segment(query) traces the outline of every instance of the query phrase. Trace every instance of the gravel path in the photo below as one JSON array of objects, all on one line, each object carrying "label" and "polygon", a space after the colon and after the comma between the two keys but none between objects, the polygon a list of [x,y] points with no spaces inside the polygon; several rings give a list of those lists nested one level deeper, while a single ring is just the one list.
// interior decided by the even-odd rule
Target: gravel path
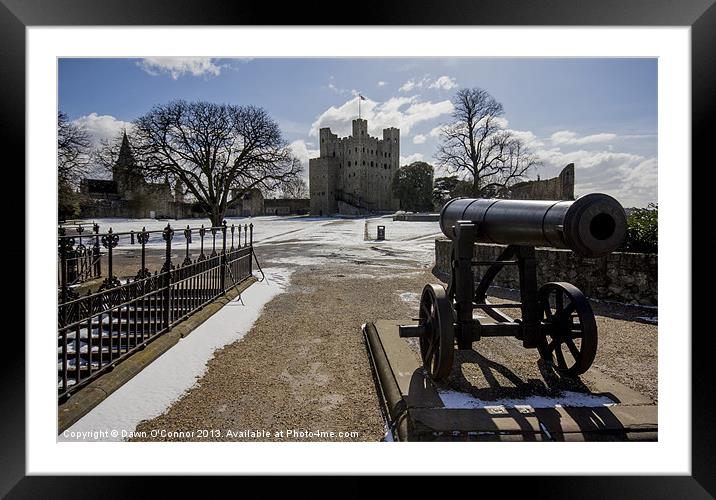
[{"label": "gravel path", "polygon": [[[246,430],[271,431],[271,438],[264,437],[260,440],[307,440],[296,436],[276,437],[276,431],[334,431],[334,439],[324,436],[319,440],[360,441],[376,441],[383,438],[385,432],[360,326],[380,311],[408,318],[413,312],[413,304],[400,299],[399,291],[405,292],[431,276],[428,270],[397,273],[389,279],[369,279],[360,266],[303,267],[292,275],[290,289],[269,303],[251,331],[241,340],[216,352],[205,375],[194,388],[164,414],[137,427],[137,431],[165,430],[170,433],[201,429],[220,429],[221,436],[206,436],[210,440],[254,440],[249,436],[236,435]],[[339,437],[338,432],[355,433]]]}]

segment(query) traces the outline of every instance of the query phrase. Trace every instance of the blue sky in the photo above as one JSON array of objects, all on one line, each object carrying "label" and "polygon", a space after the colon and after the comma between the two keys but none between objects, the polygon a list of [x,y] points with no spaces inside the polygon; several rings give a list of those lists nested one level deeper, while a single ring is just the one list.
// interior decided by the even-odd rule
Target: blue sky
[{"label": "blue sky", "polygon": [[370,134],[379,135],[383,127],[400,127],[402,163],[420,159],[432,163],[438,143],[437,128],[450,119],[451,97],[461,87],[482,87],[504,105],[506,126],[520,135],[544,163],[530,177],[552,178],[566,163],[575,162],[577,195],[599,190],[616,196],[626,206],[641,206],[657,201],[657,59],[394,58],[224,59],[174,57],[138,59],[59,59],[59,108],[73,120],[87,128],[97,141],[114,136],[154,105],[178,98],[263,106],[280,125],[285,136],[308,170],[308,158],[317,156],[316,131],[326,125],[341,136],[349,134],[351,120],[358,114],[356,93],[364,94],[363,116],[369,120]]}]

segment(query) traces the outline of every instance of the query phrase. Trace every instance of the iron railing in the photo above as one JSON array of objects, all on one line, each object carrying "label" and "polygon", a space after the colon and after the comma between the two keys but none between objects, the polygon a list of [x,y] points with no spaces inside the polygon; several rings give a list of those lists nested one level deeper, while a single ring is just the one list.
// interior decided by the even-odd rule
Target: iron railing
[{"label": "iron railing", "polygon": [[62,287],[75,285],[101,276],[101,254],[100,249],[99,226],[94,222],[92,233],[84,235],[86,227],[81,224],[65,225],[58,227],[58,235],[68,237],[58,239],[58,253],[62,265],[58,266],[58,281]]},{"label": "iron railing", "polygon": [[[168,224],[164,230],[115,233],[110,229],[107,233],[95,235],[107,251],[107,277],[96,292],[81,296],[72,290],[66,282],[60,286],[58,316],[58,398],[65,398],[145,346],[150,342],[242,281],[252,275],[253,235],[253,224],[244,225],[244,245],[241,244],[241,225],[227,226],[225,220],[223,226],[188,228],[178,231],[185,239],[185,256],[181,264],[174,266],[171,256],[175,230]],[[141,266],[136,276],[122,282],[113,273],[113,250],[118,244],[120,237],[141,244]],[[164,241],[165,256],[162,270],[152,273],[146,268],[146,247],[150,239],[160,235]],[[190,249],[193,234],[200,237],[200,251],[196,259],[192,259]],[[59,246],[66,249],[72,236],[59,236]],[[204,239],[211,236],[211,253],[205,252]],[[230,232],[230,246],[226,245]],[[60,266],[66,265],[61,258]]]}]

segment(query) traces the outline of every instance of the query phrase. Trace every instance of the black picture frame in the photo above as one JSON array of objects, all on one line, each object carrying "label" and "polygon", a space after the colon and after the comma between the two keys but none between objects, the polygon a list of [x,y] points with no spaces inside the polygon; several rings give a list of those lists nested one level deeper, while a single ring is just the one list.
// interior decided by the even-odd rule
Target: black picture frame
[{"label": "black picture frame", "polygon": [[[627,0],[468,0],[441,2],[418,0],[381,3],[368,1],[339,15],[335,4],[302,3],[238,2],[209,2],[205,0],[103,0],[0,0],[0,107],[3,125],[0,140],[3,153],[18,152],[14,165],[24,165],[25,127],[25,28],[31,26],[132,25],[279,25],[303,23],[310,25],[493,25],[514,26],[537,25],[572,26],[691,26],[692,116],[692,165],[713,165],[710,129],[716,107],[716,6],[713,0]],[[599,477],[574,477],[478,478],[481,490],[510,481],[510,489],[531,496],[555,498],[713,498],[716,491],[714,472],[716,442],[714,428],[716,417],[712,395],[711,349],[710,328],[695,336],[688,326],[681,332],[668,332],[692,337],[692,476]],[[13,323],[3,337],[3,351],[14,353],[0,363],[0,400],[2,425],[0,429],[0,494],[9,498],[120,497],[146,490],[146,478],[25,476],[25,342],[19,331],[26,326]],[[27,262],[22,245],[11,245],[5,255],[5,259]],[[164,479],[162,488],[183,489],[187,486],[182,478]],[[13,205],[16,225],[20,208],[24,206],[22,190],[16,189],[14,195],[20,197]],[[16,303],[25,300],[19,286],[13,286]],[[406,495],[418,482],[400,481]],[[211,488],[216,491],[225,486],[212,481]],[[25,221],[24,210],[22,219],[28,231],[33,221]],[[7,308],[27,306],[5,302]],[[24,175],[17,175],[17,183],[24,183]],[[694,218],[702,212],[693,205]],[[704,305],[693,293],[693,303]],[[363,488],[346,488],[355,494]],[[683,314],[690,320],[691,310]],[[15,284],[23,283],[18,275]]]}]

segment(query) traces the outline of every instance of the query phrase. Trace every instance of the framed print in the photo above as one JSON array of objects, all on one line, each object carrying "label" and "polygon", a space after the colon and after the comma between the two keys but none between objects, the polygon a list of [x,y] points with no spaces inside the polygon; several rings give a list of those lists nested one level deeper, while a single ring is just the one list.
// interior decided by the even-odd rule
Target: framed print
[{"label": "framed print", "polygon": [[[165,6],[163,2],[3,2],[0,6],[6,151],[24,151],[24,235],[25,291],[23,323],[8,308],[7,325],[23,325],[26,336],[8,335],[2,387],[4,404],[2,490],[9,498],[41,497],[100,484],[128,492],[139,483],[118,475],[518,475],[526,487],[553,492],[555,497],[594,496],[713,497],[716,487],[710,465],[714,443],[708,337],[693,326],[691,235],[696,209],[692,165],[707,164],[708,132],[714,102],[716,9],[712,1],[607,3],[499,2],[365,6],[354,20],[332,18],[319,8],[316,18],[258,4]],[[8,178],[9,194],[20,193],[18,178]]]}]

